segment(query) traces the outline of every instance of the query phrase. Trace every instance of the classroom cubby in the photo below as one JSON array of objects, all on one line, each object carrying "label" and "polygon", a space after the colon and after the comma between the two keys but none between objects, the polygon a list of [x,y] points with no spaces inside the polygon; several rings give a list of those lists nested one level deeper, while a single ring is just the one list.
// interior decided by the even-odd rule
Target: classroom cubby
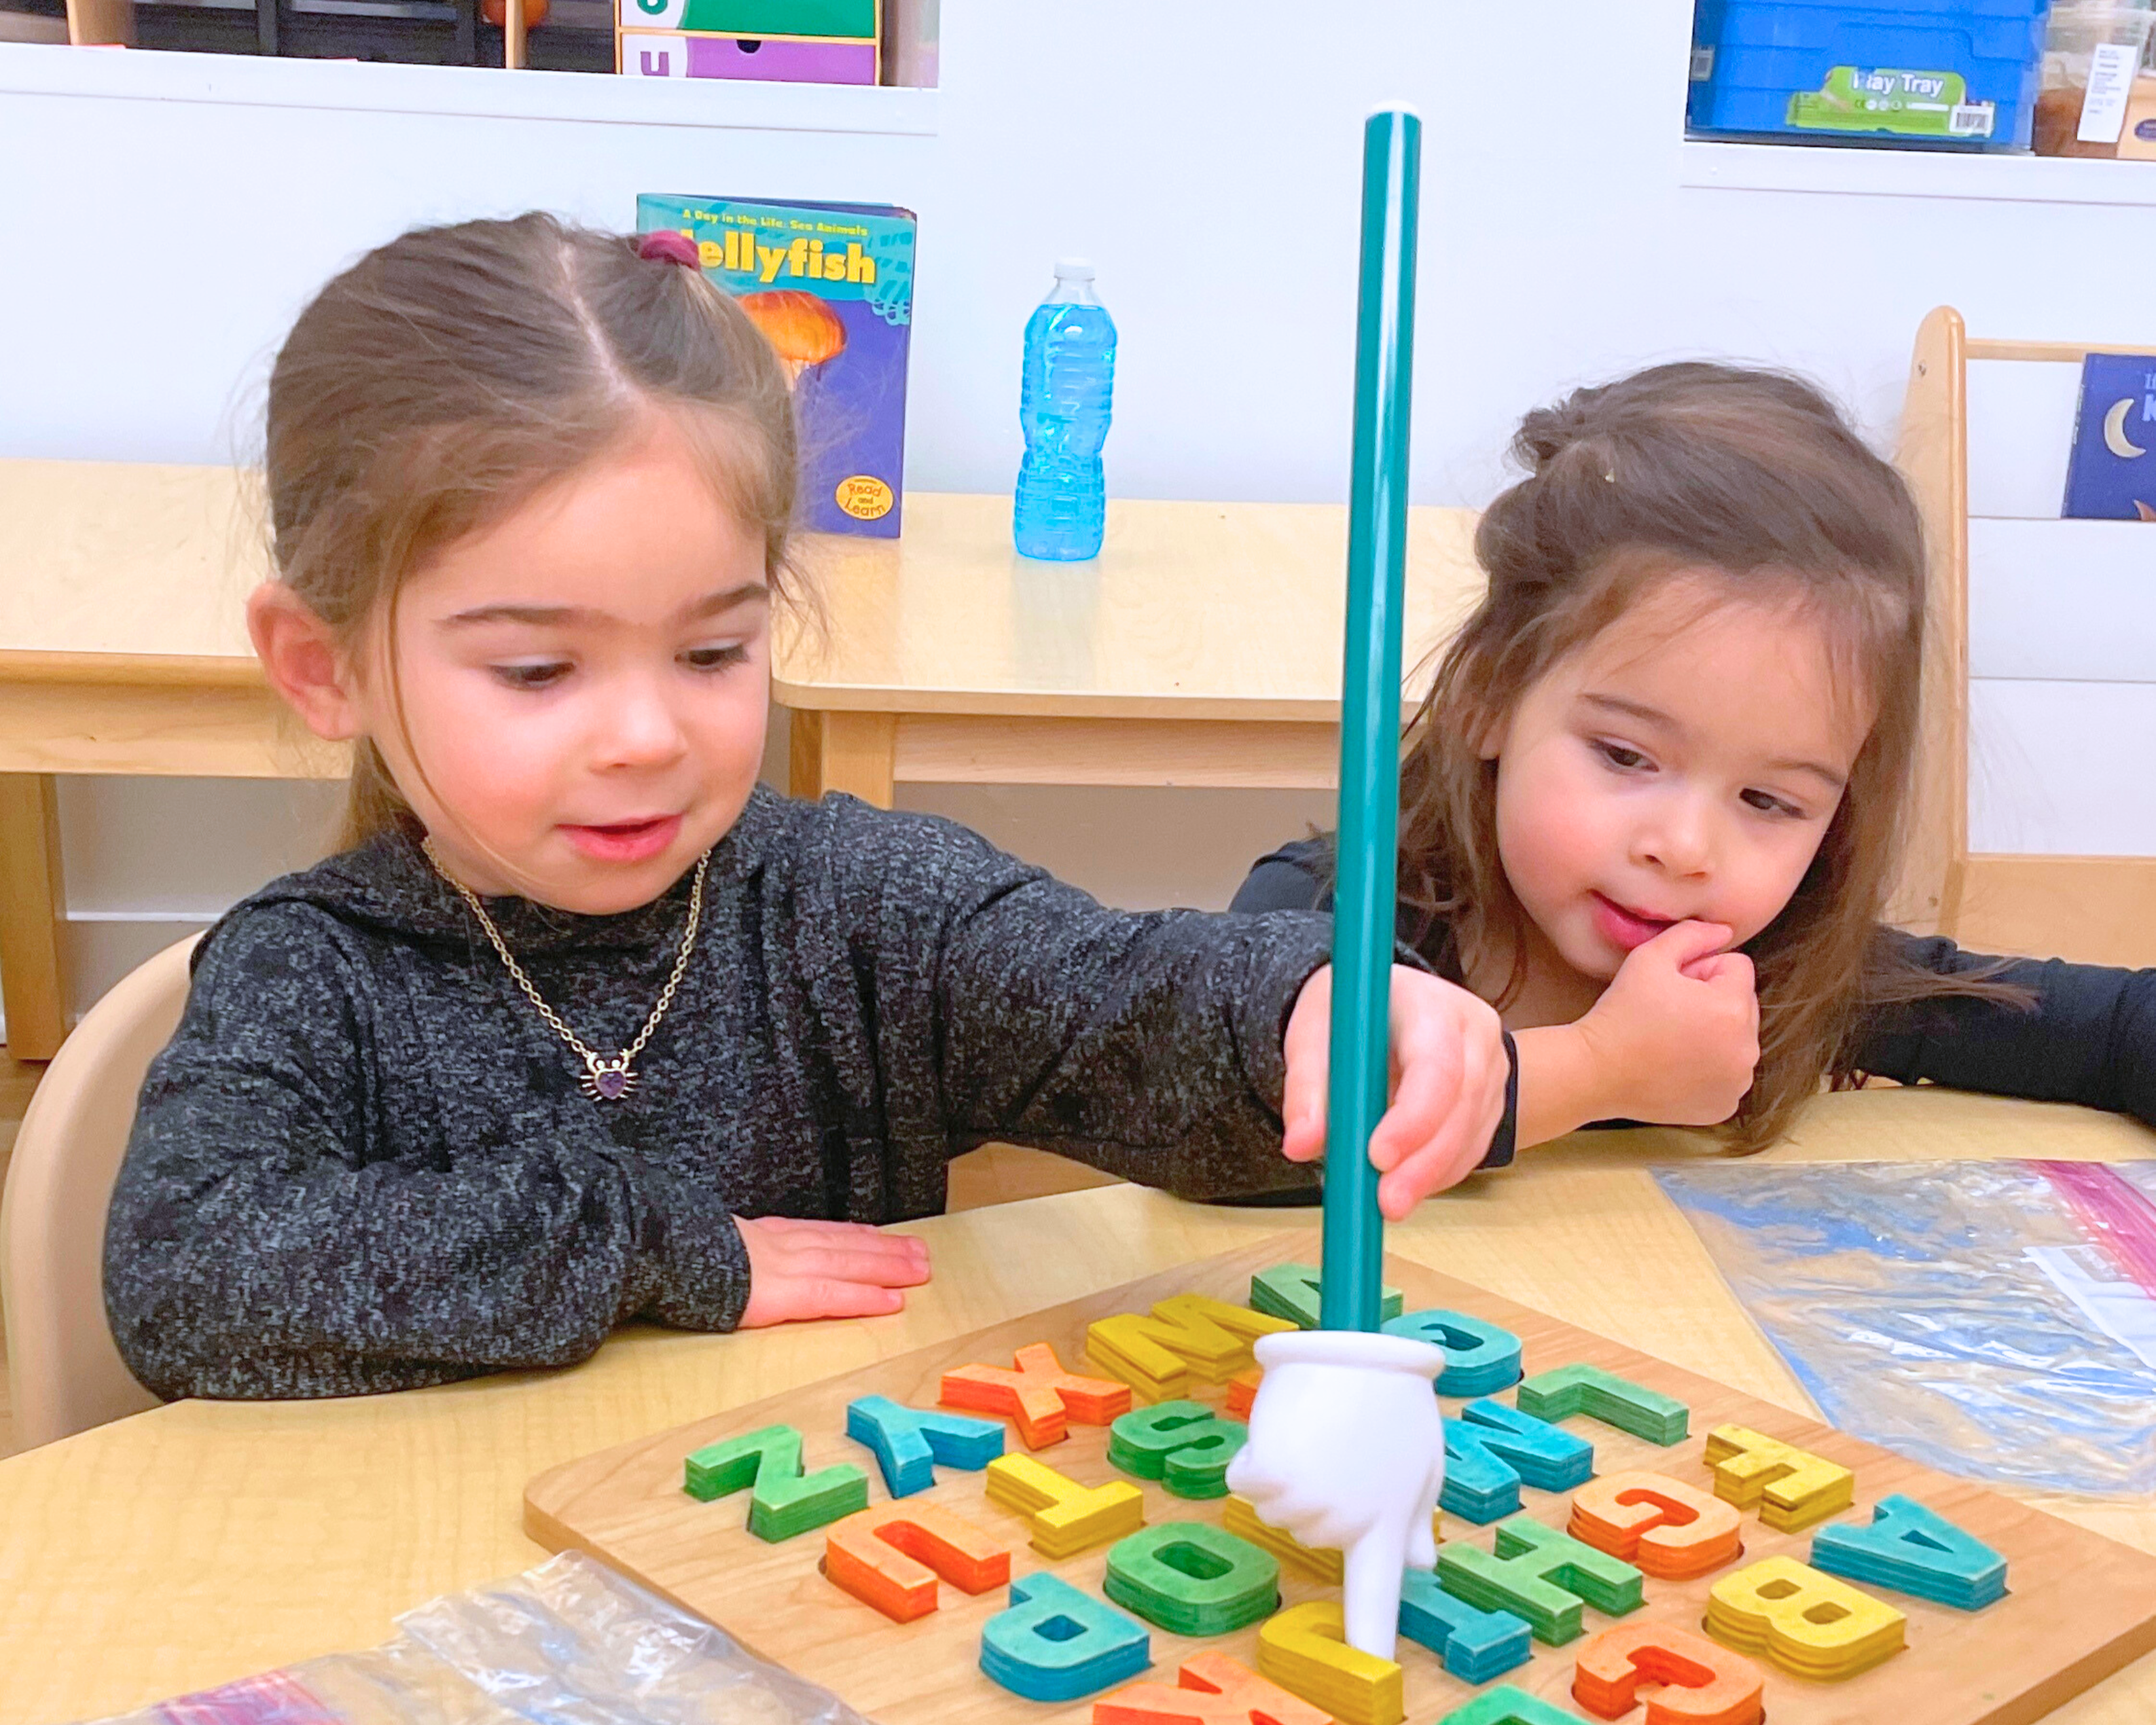
[{"label": "classroom cubby", "polygon": [[22,3],[64,21],[71,43],[260,56],[569,71],[787,84],[935,86],[941,0],[22,0]]}]

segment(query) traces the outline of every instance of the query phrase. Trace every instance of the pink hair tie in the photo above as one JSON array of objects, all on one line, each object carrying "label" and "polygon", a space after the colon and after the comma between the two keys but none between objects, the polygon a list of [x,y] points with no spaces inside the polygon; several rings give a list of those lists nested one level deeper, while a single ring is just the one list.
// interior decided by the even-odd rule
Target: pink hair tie
[{"label": "pink hair tie", "polygon": [[665,261],[692,268],[700,268],[699,250],[696,242],[677,230],[662,229],[648,233],[642,237],[637,248],[639,259]]}]

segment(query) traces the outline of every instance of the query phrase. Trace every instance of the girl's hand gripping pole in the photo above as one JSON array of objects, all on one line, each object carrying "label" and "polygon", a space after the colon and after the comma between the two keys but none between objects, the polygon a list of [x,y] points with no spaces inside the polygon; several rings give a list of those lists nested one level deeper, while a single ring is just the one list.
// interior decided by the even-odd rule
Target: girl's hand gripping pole
[{"label": "girl's hand gripping pole", "polygon": [[1433,1387],[1445,1356],[1430,1344],[1379,1335],[1383,1234],[1368,1141],[1388,1103],[1390,970],[1394,942],[1409,429],[1420,121],[1411,111],[1387,108],[1371,116],[1365,130],[1353,475],[1350,503],[1333,983],[1319,1331],[1262,1338],[1255,1351],[1266,1372],[1251,1413],[1249,1441],[1230,1466],[1229,1486],[1307,1544],[1344,1552],[1346,1639],[1358,1650],[1390,1660],[1394,1651],[1403,1565],[1435,1563],[1432,1520],[1443,1477],[1442,1427]]}]

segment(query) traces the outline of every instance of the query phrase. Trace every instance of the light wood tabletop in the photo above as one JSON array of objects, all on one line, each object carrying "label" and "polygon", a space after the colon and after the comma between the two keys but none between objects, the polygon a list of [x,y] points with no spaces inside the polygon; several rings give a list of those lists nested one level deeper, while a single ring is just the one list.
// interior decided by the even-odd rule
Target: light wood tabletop
[{"label": "light wood tabletop", "polygon": [[[1008,498],[914,494],[897,542],[803,536],[797,553],[826,626],[782,631],[773,693],[794,711],[790,771],[797,793],[846,789],[886,807],[901,782],[1316,786],[1332,783],[1343,607],[1346,511],[1336,506],[1112,501],[1102,557],[1086,564],[1029,563],[1011,550]],[[307,738],[268,690],[244,637],[244,598],[268,570],[266,513],[256,475],[234,468],[18,460],[0,462],[0,983],[10,1050],[18,1059],[49,1058],[64,1034],[55,778],[69,773],[280,778],[341,777],[347,755]],[[1405,640],[1412,665],[1480,593],[1466,511],[1412,511]]]},{"label": "light wood tabletop", "polygon": [[[829,626],[791,630],[774,654],[774,696],[793,712],[793,790],[803,796],[839,788],[888,805],[896,782],[1326,787],[1334,783],[1343,632],[1346,512],[1341,506],[1111,501],[1102,552],[1095,561],[1058,565],[1020,558],[1012,547],[1008,497],[932,494],[908,497],[906,536],[896,541],[817,539],[804,549],[806,575],[822,600]],[[1420,689],[1419,666],[1472,608],[1485,586],[1471,546],[1476,515],[1463,509],[1410,510],[1404,639],[1408,691]]]},{"label": "light wood tabletop", "polygon": [[256,474],[232,467],[19,459],[0,461],[0,563],[10,578],[0,586],[0,644],[11,653],[108,655],[116,660],[210,659],[252,662],[241,605],[266,567],[266,509]]},{"label": "light wood tabletop", "polygon": [[[390,1635],[393,1615],[434,1595],[526,1568],[544,1555],[519,1532],[523,1485],[548,1466],[832,1374],[1302,1225],[1306,1214],[1199,1207],[1117,1185],[912,1224],[934,1246],[935,1279],[895,1318],[707,1337],[639,1328],[620,1334],[584,1366],[388,1397],[308,1404],[177,1404],[0,1464],[0,1725],[49,1725],[101,1715],[323,1652],[370,1647]],[[1707,1140],[1673,1131],[1583,1134],[1529,1153],[1513,1172],[1474,1181],[1389,1232],[1393,1250],[1804,1414],[1817,1410],[1731,1297],[1689,1227],[1652,1181],[1648,1165],[1712,1154]],[[1774,1161],[1925,1160],[2022,1156],[2115,1160],[2156,1157],[2156,1135],[2112,1116],[1928,1090],[1877,1091],[1823,1098]],[[2052,1716],[2065,1725],[2126,1725],[2156,1716],[2156,1660],[2144,1660]],[[2036,1498],[2044,1507],[2115,1538],[2156,1551],[2156,1505]]]},{"label": "light wood tabletop", "polygon": [[306,741],[264,685],[244,634],[244,598],[266,568],[266,516],[254,475],[232,468],[34,460],[0,461],[0,983],[10,1051],[20,1059],[49,1059],[65,1034],[61,923],[65,911],[55,803],[55,776],[85,773],[288,778],[342,774],[345,756]]}]

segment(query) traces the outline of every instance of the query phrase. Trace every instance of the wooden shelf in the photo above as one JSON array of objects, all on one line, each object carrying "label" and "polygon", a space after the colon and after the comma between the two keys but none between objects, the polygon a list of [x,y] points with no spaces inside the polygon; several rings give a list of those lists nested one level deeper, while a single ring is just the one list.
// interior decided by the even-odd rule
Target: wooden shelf
[{"label": "wooden shelf", "polygon": [[2156,205],[2156,162],[1810,145],[1754,144],[1687,139],[1679,146],[1678,183],[1685,187],[1714,189],[2113,205]]},{"label": "wooden shelf", "polygon": [[[2122,351],[2101,345],[1969,337],[1959,312],[1942,305],[1926,317],[1915,341],[1897,462],[1922,507],[1933,558],[1931,607],[1926,631],[1934,638],[1925,670],[1925,741],[1918,776],[1917,818],[1896,919],[1914,928],[1945,933],[1978,950],[2130,966],[2156,963],[2156,858],[1972,853],[1969,824],[1969,681],[1970,668],[1968,367],[1972,359],[2043,363],[2078,362],[2088,352]],[[2110,523],[2049,523],[2074,531]]]},{"label": "wooden shelf", "polygon": [[[81,97],[244,106],[586,121],[688,128],[932,136],[940,130],[939,90],[897,86],[848,86],[699,80],[633,80],[601,73],[537,71],[504,79],[499,67],[425,65],[138,50],[124,54],[64,52],[52,45],[0,43],[0,95]],[[116,0],[78,0],[110,7]]]}]

